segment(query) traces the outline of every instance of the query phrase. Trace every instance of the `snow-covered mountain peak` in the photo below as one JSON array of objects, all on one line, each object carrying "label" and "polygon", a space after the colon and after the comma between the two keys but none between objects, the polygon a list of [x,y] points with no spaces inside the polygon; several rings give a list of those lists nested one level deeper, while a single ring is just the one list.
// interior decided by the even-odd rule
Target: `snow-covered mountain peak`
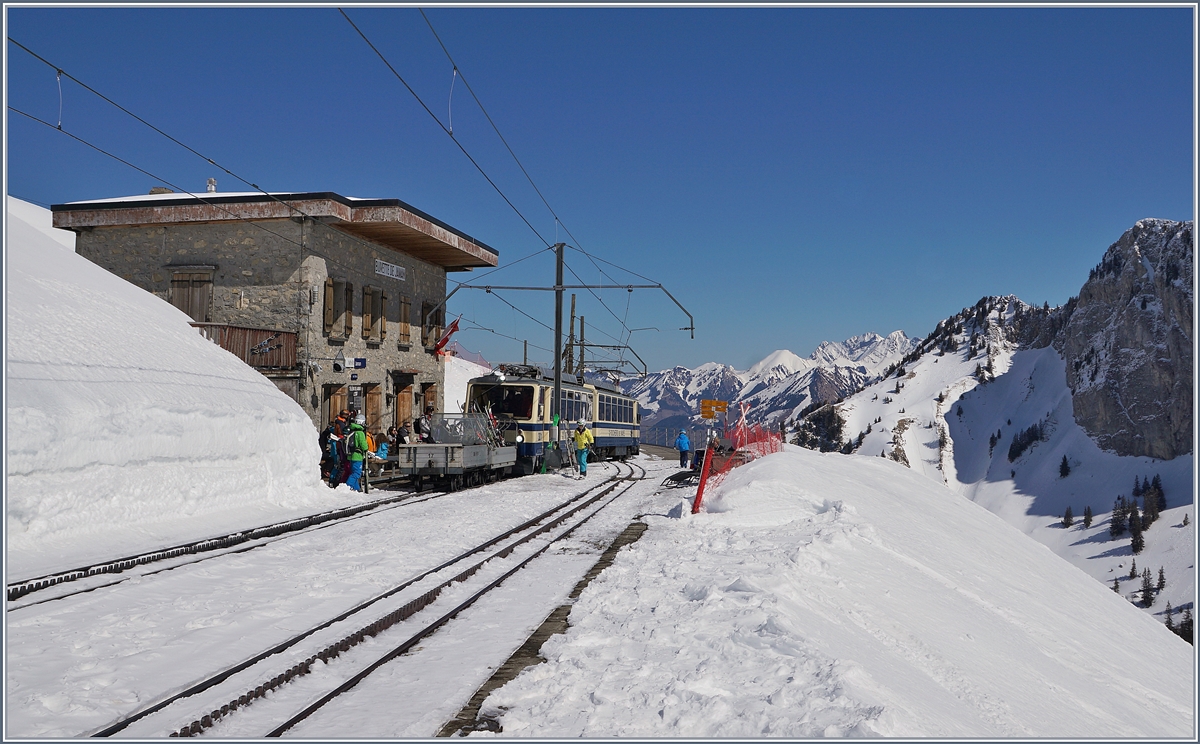
[{"label": "snow-covered mountain peak", "polygon": [[887,366],[893,363],[917,346],[917,340],[911,339],[901,330],[897,330],[884,337],[874,333],[867,333],[852,337],[842,342],[825,342],[818,346],[811,356],[811,360],[822,366],[837,366],[862,367],[861,371],[873,376],[880,374]]},{"label": "snow-covered mountain peak", "polygon": [[813,364],[812,360],[803,358],[788,350],[784,349],[775,351],[748,369],[746,373],[747,377],[758,378],[765,374],[781,373],[781,377],[811,368]]}]

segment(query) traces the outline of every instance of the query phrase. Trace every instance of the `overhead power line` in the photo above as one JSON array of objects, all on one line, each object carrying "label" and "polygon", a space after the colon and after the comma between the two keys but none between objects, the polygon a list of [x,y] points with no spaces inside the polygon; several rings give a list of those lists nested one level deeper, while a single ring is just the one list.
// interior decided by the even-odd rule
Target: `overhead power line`
[{"label": "overhead power line", "polygon": [[366,35],[350,18],[342,8],[338,8],[339,12],[395,76],[413,96],[421,106],[456,145],[508,205],[547,247],[551,245],[530,222],[493,180],[445,125],[405,80],[386,57],[371,41]]},{"label": "overhead power line", "polygon": [[573,240],[578,242],[577,238],[572,234],[553,209],[511,147],[471,86],[465,75],[455,61],[429,19],[422,8],[418,9],[433,35],[438,42],[458,77],[460,77],[487,120],[517,165],[554,219]]},{"label": "overhead power line", "polygon": [[[423,9],[417,8],[452,66],[456,76],[461,78],[464,84],[498,137],[533,189],[555,220],[573,241],[579,242],[552,207],[506,139],[471,86],[466,76],[452,56]],[[617,316],[598,294],[589,288],[588,291],[621,326],[628,332],[626,321]],[[567,269],[583,284],[587,283],[568,265]],[[608,276],[593,260],[602,278]],[[591,256],[585,251],[579,251],[591,260]],[[610,338],[619,342],[618,338],[605,333]],[[447,132],[453,137],[452,131]]]}]

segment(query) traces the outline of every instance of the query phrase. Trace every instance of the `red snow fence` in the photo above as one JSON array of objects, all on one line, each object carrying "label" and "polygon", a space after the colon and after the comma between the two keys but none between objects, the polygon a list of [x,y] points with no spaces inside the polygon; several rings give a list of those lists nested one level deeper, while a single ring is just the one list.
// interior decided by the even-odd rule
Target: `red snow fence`
[{"label": "red snow fence", "polygon": [[733,430],[731,440],[732,451],[718,452],[711,446],[706,448],[697,494],[693,504],[692,513],[696,514],[700,511],[703,495],[707,486],[716,487],[733,468],[770,454],[782,451],[784,443],[779,432],[773,429],[767,430],[757,423],[751,426],[741,424]]}]

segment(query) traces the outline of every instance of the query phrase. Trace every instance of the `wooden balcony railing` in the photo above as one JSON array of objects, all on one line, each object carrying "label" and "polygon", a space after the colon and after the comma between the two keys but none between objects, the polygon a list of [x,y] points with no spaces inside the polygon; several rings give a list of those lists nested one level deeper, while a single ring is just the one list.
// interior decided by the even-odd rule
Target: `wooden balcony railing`
[{"label": "wooden balcony railing", "polygon": [[213,323],[191,323],[202,335],[238,357],[251,366],[260,369],[290,369],[296,366],[296,333],[267,329],[244,327]]}]

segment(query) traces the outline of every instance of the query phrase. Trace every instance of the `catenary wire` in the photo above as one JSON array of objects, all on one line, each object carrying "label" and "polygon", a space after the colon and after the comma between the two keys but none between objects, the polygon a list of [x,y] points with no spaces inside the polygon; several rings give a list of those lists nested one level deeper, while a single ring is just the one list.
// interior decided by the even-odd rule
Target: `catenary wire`
[{"label": "catenary wire", "polygon": [[416,99],[421,106],[458,147],[472,164],[520,218],[548,248],[551,245],[529,221],[524,215],[511,201],[458,140],[447,128],[398,72],[391,63],[350,18],[342,8],[338,8],[339,12],[388,68],[392,73]]},{"label": "catenary wire", "polygon": [[561,225],[563,229],[573,241],[579,242],[562,221],[548,202],[495,123],[478,97],[474,92],[464,74],[455,61],[429,19],[422,8],[417,8],[459,77],[463,80],[464,84],[497,135],[547,209],[554,218],[557,225]]},{"label": "catenary wire", "polygon": [[[578,244],[577,239],[553,209],[509,144],[471,86],[465,75],[459,67],[422,8],[418,9],[457,75],[462,78],[465,85],[487,120],[549,212],[555,218],[556,226],[560,225],[570,238]],[[613,317],[628,331],[627,323],[617,316],[593,290],[588,290]],[[593,261],[602,278],[607,276],[603,269]],[[571,273],[583,284],[587,283],[572,269]],[[585,251],[577,249],[591,260],[591,256]],[[611,339],[621,343],[619,339],[605,333]],[[617,283],[614,278],[612,283]]]}]

